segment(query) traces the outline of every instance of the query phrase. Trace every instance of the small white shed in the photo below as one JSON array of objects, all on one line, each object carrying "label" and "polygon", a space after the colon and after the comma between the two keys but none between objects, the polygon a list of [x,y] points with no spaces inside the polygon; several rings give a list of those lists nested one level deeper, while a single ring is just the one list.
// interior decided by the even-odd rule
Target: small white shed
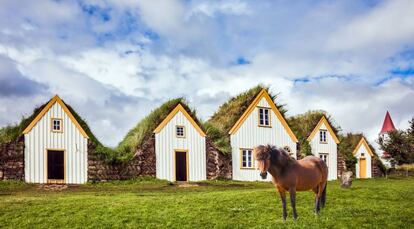
[{"label": "small white shed", "polygon": [[165,179],[171,181],[197,181],[206,180],[206,175],[207,171],[206,166],[206,161],[207,157],[206,152],[206,135],[202,129],[186,110],[182,104],[178,104],[158,126],[154,131],[155,137],[156,171],[156,177],[160,179]]},{"label": "small white shed", "polygon": [[323,115],[322,117],[311,133],[307,139],[310,145],[312,150],[312,154],[324,160],[328,167],[328,180],[336,180],[338,176],[337,171],[337,144],[339,144],[339,140],[333,130],[326,118]]},{"label": "small white shed", "polygon": [[25,145],[24,154],[25,181],[29,183],[54,183],[81,184],[87,182],[88,155],[87,154],[88,136],[63,101],[56,95],[49,101],[23,132]]},{"label": "small white shed", "polygon": [[359,178],[372,178],[371,162],[372,160],[373,155],[374,155],[365,138],[363,136],[353,152],[353,155],[357,158],[356,171],[356,177]]}]

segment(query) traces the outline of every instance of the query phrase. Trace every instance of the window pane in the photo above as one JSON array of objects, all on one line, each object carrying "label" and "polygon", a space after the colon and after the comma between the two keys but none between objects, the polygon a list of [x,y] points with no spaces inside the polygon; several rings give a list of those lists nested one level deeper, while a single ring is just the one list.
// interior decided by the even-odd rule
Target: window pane
[{"label": "window pane", "polygon": [[262,108],[259,108],[259,124],[262,125],[263,125],[264,121],[264,117],[263,110]]},{"label": "window pane", "polygon": [[246,156],[246,152],[244,149],[242,152],[242,167],[247,167]]},{"label": "window pane", "polygon": [[248,159],[247,158],[248,163],[248,167],[252,167],[251,165],[252,163],[252,159],[251,161],[252,157],[251,159],[252,154],[251,156],[251,151],[247,151]]}]

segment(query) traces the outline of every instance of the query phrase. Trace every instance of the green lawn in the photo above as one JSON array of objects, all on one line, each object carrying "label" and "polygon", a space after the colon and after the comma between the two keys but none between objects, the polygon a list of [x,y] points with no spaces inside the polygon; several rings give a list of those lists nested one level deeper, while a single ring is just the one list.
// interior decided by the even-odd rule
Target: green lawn
[{"label": "green lawn", "polygon": [[242,228],[257,227],[336,228],[378,227],[383,228],[414,228],[414,177],[404,178],[362,180],[354,181],[352,189],[341,189],[338,182],[328,183],[327,205],[319,217],[313,214],[313,194],[309,192],[300,192],[297,197],[297,208],[299,216],[297,222],[292,221],[290,204],[288,204],[289,213],[287,222],[283,222],[281,215],[281,204],[279,198],[272,185],[268,183],[217,181],[204,182],[195,187],[178,187],[165,181],[145,180],[103,183],[96,185],[90,184],[74,187],[58,192],[39,189],[37,185],[30,185],[19,182],[0,182],[0,228],[65,227],[63,228],[141,227],[203,228],[210,227],[228,228],[238,227]]}]

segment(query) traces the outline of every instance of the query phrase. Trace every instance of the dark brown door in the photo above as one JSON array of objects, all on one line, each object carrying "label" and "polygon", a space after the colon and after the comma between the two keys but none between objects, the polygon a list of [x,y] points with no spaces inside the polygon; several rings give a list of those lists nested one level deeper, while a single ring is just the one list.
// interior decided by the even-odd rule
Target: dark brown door
[{"label": "dark brown door", "polygon": [[52,150],[48,150],[47,153],[47,160],[48,164],[47,165],[47,169],[48,173],[47,174],[47,178],[50,180],[64,180],[64,152],[62,151]]},{"label": "dark brown door", "polygon": [[187,181],[187,158],[186,156],[187,152],[183,152],[177,151],[175,153],[175,164],[176,172],[175,170],[176,181]]}]

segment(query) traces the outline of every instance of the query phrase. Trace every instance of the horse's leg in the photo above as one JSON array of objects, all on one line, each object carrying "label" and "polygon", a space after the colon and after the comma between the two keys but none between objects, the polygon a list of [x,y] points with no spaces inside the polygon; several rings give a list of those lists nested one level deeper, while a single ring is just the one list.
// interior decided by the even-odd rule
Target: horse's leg
[{"label": "horse's leg", "polygon": [[282,203],[283,211],[283,220],[285,221],[287,217],[286,202],[286,195],[284,190],[278,189]]},{"label": "horse's leg", "polygon": [[293,214],[294,220],[298,219],[297,218],[296,205],[296,199],[295,201],[296,193],[296,189],[294,188],[290,188],[289,191],[291,203]]},{"label": "horse's leg", "polygon": [[318,186],[318,191],[315,197],[315,213],[318,215],[320,211],[320,203],[323,190],[323,186],[324,185],[320,184]]}]

